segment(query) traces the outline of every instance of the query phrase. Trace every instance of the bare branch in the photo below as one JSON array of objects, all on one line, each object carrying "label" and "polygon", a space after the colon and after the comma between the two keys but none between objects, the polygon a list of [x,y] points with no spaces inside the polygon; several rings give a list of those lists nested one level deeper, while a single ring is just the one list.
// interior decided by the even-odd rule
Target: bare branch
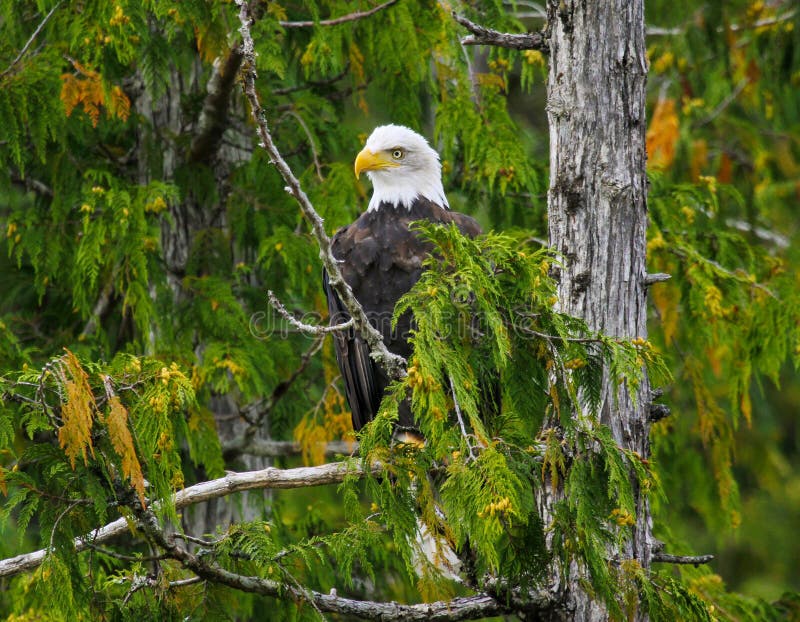
[{"label": "bare branch", "polygon": [[743,220],[737,219],[726,219],[725,224],[730,227],[753,235],[762,241],[771,243],[781,249],[785,249],[789,247],[790,243],[789,239],[785,236],[765,228],[757,226]]},{"label": "bare branch", "polygon": [[279,24],[285,28],[305,28],[317,26],[332,26],[362,19],[370,16],[396,3],[399,0],[390,0],[366,11],[362,11],[356,12],[336,18],[317,21],[280,21]]},{"label": "bare branch", "polygon": [[449,377],[452,397],[454,402],[454,408],[460,428],[462,436],[464,439],[469,452],[469,457],[471,461],[477,458],[474,448],[471,443],[466,428],[456,394],[454,381],[451,374]]},{"label": "bare branch", "polygon": [[265,399],[259,400],[242,409],[240,414],[249,424],[241,440],[235,444],[231,444],[226,450],[229,454],[251,453],[245,450],[255,439],[255,435],[266,417],[272,410],[277,402],[286,395],[292,385],[306,369],[313,358],[322,347],[325,335],[324,333],[317,336],[309,349],[302,355],[300,364],[288,377],[277,384],[270,395]]},{"label": "bare branch", "polygon": [[197,132],[192,142],[189,159],[193,162],[210,162],[216,154],[227,126],[228,111],[230,98],[243,57],[240,47],[234,47],[222,63],[218,58],[214,64],[214,69],[207,86],[207,93],[197,127]]},{"label": "bare branch", "polygon": [[61,4],[62,0],[59,1],[49,12],[43,19],[20,51],[17,56],[5,70],[0,74],[0,78],[2,78],[9,74],[27,52],[41,31]]},{"label": "bare branch", "polygon": [[461,45],[487,45],[520,50],[536,50],[547,52],[549,47],[542,33],[527,33],[523,34],[503,33],[477,24],[453,11],[452,15],[455,20],[473,34],[461,39]]},{"label": "bare branch", "polygon": [[20,185],[29,191],[31,191],[39,195],[51,198],[54,196],[53,190],[43,182],[29,177],[23,177],[17,172],[12,170],[10,173],[12,184]]},{"label": "bare branch", "polygon": [[652,562],[693,565],[697,566],[701,564],[705,564],[711,562],[714,558],[714,556],[710,554],[698,556],[686,556],[674,555],[663,553],[655,553],[651,558]]},{"label": "bare branch", "polygon": [[203,578],[196,576],[188,578],[174,581],[172,581],[167,585],[170,589],[187,586],[201,582]]},{"label": "bare branch", "polygon": [[[176,509],[243,491],[255,489],[285,489],[323,485],[342,482],[347,475],[364,476],[367,471],[360,463],[344,462],[336,462],[315,467],[305,467],[283,470],[271,467],[262,470],[237,473],[231,472],[222,478],[205,482],[183,489],[173,495],[173,501]],[[84,536],[75,539],[76,552],[84,551],[91,544],[98,544],[125,533],[129,531],[129,522],[124,518],[120,518]],[[34,569],[43,562],[47,551],[44,549],[0,561],[0,577],[10,576]],[[377,463],[368,467],[374,475],[381,469]]]},{"label": "bare branch", "polygon": [[244,92],[250,103],[253,117],[256,123],[261,146],[265,149],[287,185],[286,189],[297,201],[304,215],[310,223],[312,232],[320,248],[320,257],[329,276],[330,285],[340,297],[347,311],[353,319],[354,327],[369,346],[372,358],[384,368],[390,378],[399,379],[405,376],[406,360],[390,352],[383,341],[381,333],[372,326],[349,286],[343,279],[336,260],[331,251],[331,241],[325,230],[323,220],[316,211],[302,188],[299,181],[279,152],[268,129],[265,113],[260,104],[255,85],[256,69],[254,44],[249,27],[252,20],[247,3],[243,0],[236,0],[240,7],[241,32],[243,40],[242,50],[244,57],[242,72]]},{"label": "bare branch", "polygon": [[343,323],[331,326],[326,326],[312,325],[301,322],[294,317],[277,298],[271,290],[268,293],[268,298],[270,303],[281,316],[294,327],[303,332],[313,335],[324,335],[330,333],[349,329],[353,327],[354,323],[352,318]]}]

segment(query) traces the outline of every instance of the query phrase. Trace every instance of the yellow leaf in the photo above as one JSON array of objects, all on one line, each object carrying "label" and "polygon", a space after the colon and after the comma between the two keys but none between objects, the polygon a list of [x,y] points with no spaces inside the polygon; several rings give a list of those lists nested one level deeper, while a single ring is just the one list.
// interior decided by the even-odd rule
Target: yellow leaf
[{"label": "yellow leaf", "polygon": [[141,503],[145,507],[145,500],[144,479],[140,463],[137,458],[132,436],[128,424],[128,411],[117,396],[113,395],[109,400],[108,412],[105,421],[111,442],[116,452],[122,459],[122,472],[124,477],[128,478],[134,488]]},{"label": "yellow leaf", "polygon": [[105,92],[102,77],[99,73],[83,66],[76,61],[71,61],[78,75],[71,73],[62,74],[62,87],[60,98],[64,104],[66,116],[70,116],[73,111],[78,105],[82,105],[85,112],[92,121],[92,125],[96,127],[99,120],[101,106],[106,106],[107,114],[119,118],[124,121],[128,119],[130,112],[130,101],[119,86],[112,87],[110,93],[110,102],[106,102]]},{"label": "yellow leaf", "polygon": [[63,388],[66,395],[66,401],[62,405],[61,413],[63,425],[58,431],[59,444],[64,450],[74,470],[75,460],[80,454],[87,463],[87,449],[94,455],[91,440],[91,431],[96,404],[94,397],[88,382],[88,376],[73,353],[65,349],[66,353],[61,359],[61,370],[63,374],[64,383]]},{"label": "yellow leaf", "polygon": [[5,469],[1,467],[0,468],[0,491],[3,495],[7,496],[7,488],[5,476]]},{"label": "yellow leaf", "polygon": [[661,99],[656,105],[646,137],[648,161],[651,168],[668,169],[671,165],[675,156],[675,149],[679,134],[679,122],[675,107],[674,99]]}]

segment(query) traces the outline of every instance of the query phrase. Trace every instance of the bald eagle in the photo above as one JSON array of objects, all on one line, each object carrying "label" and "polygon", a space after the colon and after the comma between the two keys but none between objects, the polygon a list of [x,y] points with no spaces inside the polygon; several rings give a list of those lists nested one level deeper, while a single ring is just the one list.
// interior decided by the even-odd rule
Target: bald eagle
[{"label": "bald eagle", "polygon": [[[421,278],[423,260],[431,253],[431,245],[408,227],[412,221],[423,220],[446,224],[455,223],[463,234],[472,237],[481,233],[481,228],[473,218],[450,210],[442,185],[439,155],[422,136],[404,126],[385,125],[374,129],[355,161],[356,178],[365,172],[373,183],[373,193],[366,211],[354,222],[338,231],[332,239],[332,253],[341,263],[342,274],[373,325],[380,332],[389,351],[409,359],[413,352],[409,339],[412,324],[411,313],[404,313],[392,330],[391,321],[396,302]],[[376,416],[389,379],[383,370],[370,356],[369,347],[354,330],[334,333],[336,357],[344,382],[354,429],[358,431]],[[331,325],[347,321],[350,317],[340,299],[329,285],[327,273],[323,273],[323,285],[327,298]],[[398,431],[414,432],[414,422],[407,399],[399,407]]]}]

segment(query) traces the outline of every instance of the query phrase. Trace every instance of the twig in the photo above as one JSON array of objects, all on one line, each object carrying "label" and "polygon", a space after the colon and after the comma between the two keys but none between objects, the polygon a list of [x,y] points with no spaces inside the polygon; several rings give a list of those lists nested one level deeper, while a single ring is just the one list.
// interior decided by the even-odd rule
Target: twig
[{"label": "twig", "polygon": [[220,541],[209,541],[186,534],[180,533],[175,533],[173,537],[179,538],[192,543],[196,544],[205,548],[210,548],[216,545]]},{"label": "twig", "polygon": [[284,113],[284,116],[290,116],[296,120],[308,139],[317,176],[320,182],[324,182],[324,179],[314,139],[307,125],[302,117],[291,108]]},{"label": "twig", "polygon": [[477,24],[453,11],[452,15],[455,20],[473,34],[462,38],[461,45],[488,45],[519,50],[538,50],[544,52],[549,50],[548,45],[542,33],[527,33],[523,34],[503,33]]},{"label": "twig", "polygon": [[[242,445],[245,449],[255,440],[257,432],[266,417],[273,409],[278,401],[287,394],[291,386],[305,370],[324,343],[325,333],[317,336],[313,344],[302,356],[300,365],[295,369],[289,377],[277,384],[267,399],[261,402],[260,407],[256,405],[242,412],[242,417],[249,423],[242,437]],[[259,410],[253,417],[245,413],[255,408]]]},{"label": "twig", "polygon": [[396,3],[399,0],[390,0],[369,10],[356,12],[332,19],[321,20],[317,22],[313,21],[279,21],[280,25],[285,28],[305,28],[317,26],[333,26],[362,19],[370,16]]},{"label": "twig", "polygon": [[172,581],[168,584],[168,588],[170,589],[187,586],[198,583],[205,580],[198,576],[188,578],[179,580]]},{"label": "twig", "polygon": [[386,372],[391,379],[402,379],[406,374],[406,360],[390,352],[383,341],[382,334],[371,325],[363,309],[354,296],[350,287],[343,278],[336,259],[331,252],[331,241],[325,230],[323,220],[316,211],[302,188],[299,181],[279,152],[268,129],[265,113],[261,106],[255,86],[256,68],[254,43],[250,31],[251,16],[247,3],[243,0],[237,0],[240,10],[239,16],[241,24],[240,30],[243,40],[242,49],[245,61],[241,70],[244,92],[251,105],[251,111],[256,124],[261,146],[265,149],[287,185],[286,189],[296,200],[301,210],[311,225],[312,232],[319,246],[321,259],[329,277],[329,284],[340,298],[353,320],[355,329],[369,346],[371,356]]},{"label": "twig", "polygon": [[455,389],[455,384],[452,375],[450,375],[449,380],[454,403],[454,408],[461,431],[469,452],[470,459],[475,459],[474,448],[470,442],[469,438],[458,401]]},{"label": "twig", "polygon": [[744,78],[739,82],[731,93],[717,105],[713,111],[708,116],[694,124],[697,127],[701,127],[710,123],[718,116],[733,102],[749,83],[749,78]]},{"label": "twig", "polygon": [[730,227],[753,235],[760,240],[771,243],[781,249],[785,249],[789,247],[790,243],[789,239],[785,236],[765,228],[757,226],[742,220],[736,219],[726,219],[725,224]]},{"label": "twig", "polygon": [[701,564],[705,564],[711,562],[715,556],[710,554],[697,556],[688,556],[674,555],[663,553],[656,553],[651,556],[651,561],[654,562],[691,565],[697,566]]},{"label": "twig", "polygon": [[17,56],[5,70],[0,74],[0,78],[2,78],[9,74],[26,53],[36,38],[58,8],[59,8],[63,0],[59,0],[59,2],[53,7],[36,28]]},{"label": "twig", "polygon": [[81,504],[80,500],[77,500],[64,509],[59,515],[53,525],[51,532],[49,545],[48,550],[54,550],[54,544],[55,534],[59,523],[70,511],[76,507]]},{"label": "twig", "polygon": [[[381,467],[377,462],[366,467],[360,463],[336,462],[315,467],[304,467],[284,470],[271,467],[262,470],[237,473],[233,471],[222,478],[201,483],[184,489],[174,494],[171,498],[176,510],[195,504],[247,490],[258,489],[285,489],[341,483],[347,475],[363,477],[369,471],[374,474],[379,474]],[[128,520],[123,517],[74,540],[76,553],[87,549],[89,544],[97,544],[128,532],[130,528]],[[10,576],[34,569],[43,563],[48,549],[41,549],[34,552],[0,560],[0,577]],[[161,503],[157,501],[151,505],[158,507]]]},{"label": "twig", "polygon": [[350,329],[354,326],[354,321],[352,317],[344,323],[331,326],[317,326],[308,324],[301,322],[294,317],[277,298],[271,290],[268,293],[268,298],[270,303],[281,316],[293,326],[302,332],[314,335],[325,335],[329,333]]}]

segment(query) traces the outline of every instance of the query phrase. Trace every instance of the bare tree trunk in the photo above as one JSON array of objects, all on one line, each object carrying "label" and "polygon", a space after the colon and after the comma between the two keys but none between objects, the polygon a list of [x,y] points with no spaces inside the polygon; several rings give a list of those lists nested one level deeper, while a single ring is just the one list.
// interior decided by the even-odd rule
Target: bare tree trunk
[{"label": "bare tree trunk", "polygon": [[[644,0],[548,0],[550,62],[547,109],[550,128],[550,185],[548,207],[550,242],[565,260],[559,278],[559,302],[562,312],[585,319],[591,329],[622,337],[647,337],[645,267],[647,212],[646,202],[645,91],[647,68],[644,34]],[[645,380],[637,390],[636,403],[626,391],[620,391],[616,401],[610,381],[605,385],[600,420],[610,427],[618,444],[649,456],[647,412],[650,386]],[[607,620],[607,611],[580,587],[578,570],[573,567],[568,583],[559,587],[566,605],[566,616],[559,619],[590,621]],[[609,552],[620,558],[636,558],[645,569],[650,565],[650,518],[648,502],[640,497],[634,536],[627,550]],[[560,493],[549,490],[542,500],[543,516],[547,516]],[[637,620],[647,619],[640,613]]]}]

